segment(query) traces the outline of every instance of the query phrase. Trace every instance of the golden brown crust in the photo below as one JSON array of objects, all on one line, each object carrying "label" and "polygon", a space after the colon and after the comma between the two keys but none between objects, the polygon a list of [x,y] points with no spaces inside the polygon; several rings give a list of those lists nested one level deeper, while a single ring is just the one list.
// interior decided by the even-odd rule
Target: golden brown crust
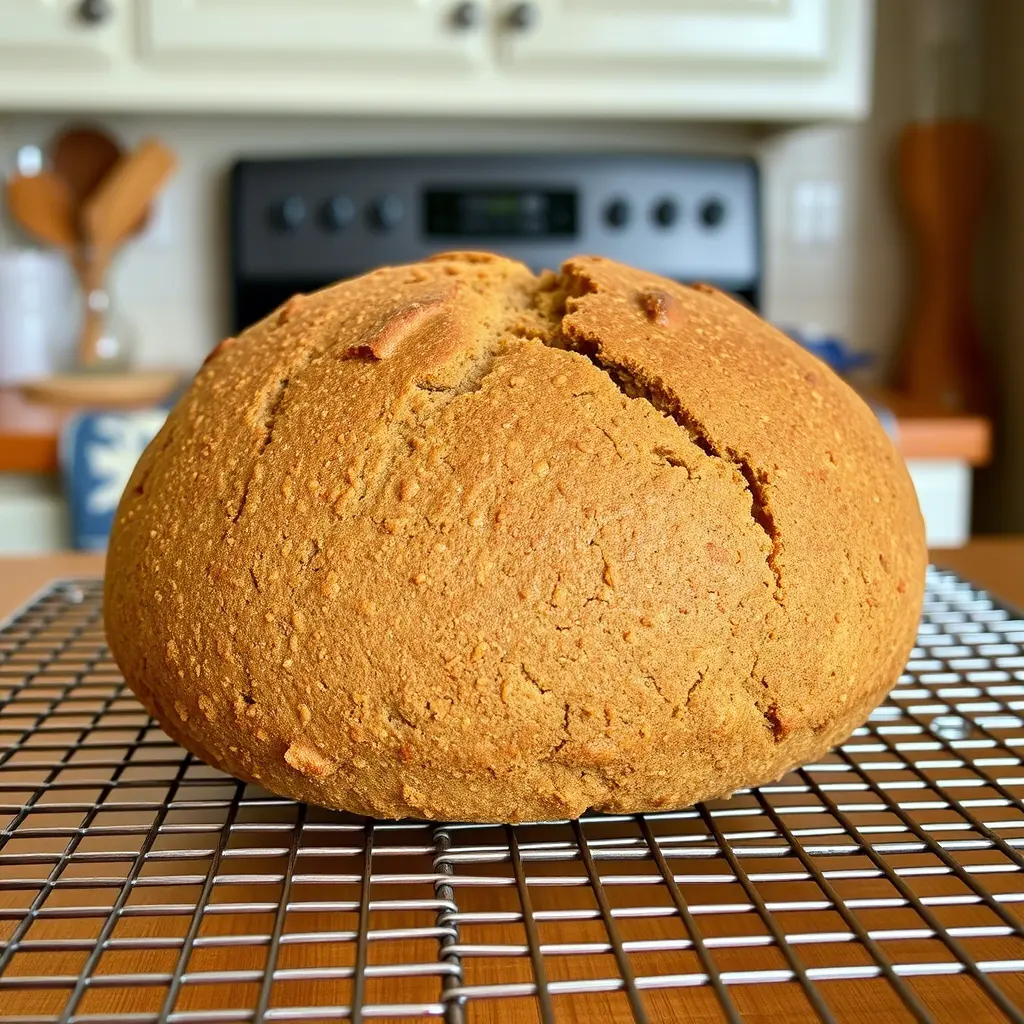
[{"label": "golden brown crust", "polygon": [[772,779],[848,735],[895,681],[912,643],[923,592],[925,552],[921,519],[907,473],[869,409],[823,365],[723,294],[685,287],[597,258],[578,258],[538,279],[518,263],[480,254],[447,254],[420,265],[386,269],[292,301],[212,356],[139,463],[119,508],[108,561],[106,611],[111,648],[133,689],[174,738],[214,765],[297,799],[374,815],[511,821],[576,815],[590,806],[620,812],[679,806]]}]

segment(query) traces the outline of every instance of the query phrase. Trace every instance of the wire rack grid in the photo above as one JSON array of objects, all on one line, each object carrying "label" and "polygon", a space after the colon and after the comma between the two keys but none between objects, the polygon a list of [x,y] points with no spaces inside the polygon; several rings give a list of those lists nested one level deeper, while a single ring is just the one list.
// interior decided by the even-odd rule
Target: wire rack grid
[{"label": "wire rack grid", "polygon": [[448,1022],[774,1020],[1024,1020],[1024,779],[1019,752],[1024,742],[1024,618],[951,574],[931,569],[918,646],[892,695],[845,745],[775,784],[679,812],[509,826],[373,821],[297,805],[231,779],[183,753],[153,724],[123,683],[104,645],[98,580],[58,581],[0,630],[0,1021],[24,1024],[112,1021],[122,1024],[442,1018]]}]

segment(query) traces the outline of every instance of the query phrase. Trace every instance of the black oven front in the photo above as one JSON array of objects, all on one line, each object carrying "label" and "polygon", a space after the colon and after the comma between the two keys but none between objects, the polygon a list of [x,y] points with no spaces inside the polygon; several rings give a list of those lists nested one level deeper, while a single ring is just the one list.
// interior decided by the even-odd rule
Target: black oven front
[{"label": "black oven front", "polygon": [[758,308],[761,278],[759,179],[755,162],[745,158],[654,155],[515,155],[494,154],[240,160],[230,177],[232,328],[234,332],[261,318],[294,293],[305,292],[383,266],[410,262],[449,249],[488,249],[516,258],[537,270],[555,266],[576,253],[599,254],[684,282],[705,281],[732,292]]}]

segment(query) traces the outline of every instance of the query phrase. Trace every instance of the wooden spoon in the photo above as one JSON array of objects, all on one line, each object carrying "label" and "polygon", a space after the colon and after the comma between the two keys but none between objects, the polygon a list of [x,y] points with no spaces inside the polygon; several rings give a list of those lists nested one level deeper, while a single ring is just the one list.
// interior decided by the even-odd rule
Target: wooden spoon
[{"label": "wooden spoon", "polygon": [[90,293],[102,284],[102,268],[94,267],[87,257],[85,247],[80,244],[77,209],[67,184],[53,172],[42,171],[34,176],[13,176],[6,182],[5,197],[9,211],[22,228],[42,242],[64,250],[79,279],[85,303],[83,334],[89,332],[93,352],[102,333],[103,324],[102,315],[90,309]]},{"label": "wooden spoon", "polygon": [[100,130],[88,128],[72,128],[62,133],[54,142],[51,152],[51,160],[54,170],[67,184],[75,204],[81,206],[118,162],[122,154],[119,146],[113,138]]},{"label": "wooden spoon", "polygon": [[[54,169],[67,184],[79,213],[89,198],[94,194],[124,156],[124,152],[113,137],[99,129],[87,128],[71,128],[62,133],[54,142],[51,158]],[[150,217],[148,207],[142,214],[130,234],[136,234],[142,230]]]},{"label": "wooden spoon", "polygon": [[106,266],[99,264],[91,258],[82,235],[81,214],[85,203],[121,158],[122,152],[116,141],[104,132],[90,128],[72,128],[63,132],[54,142],[51,152],[51,160],[54,171],[66,184],[72,203],[72,218],[77,235],[78,249],[70,256],[82,290],[84,310],[79,346],[83,352],[86,348],[95,353],[105,322],[103,311],[96,308],[95,298],[102,297]]},{"label": "wooden spoon", "polygon": [[74,205],[70,191],[62,179],[51,172],[43,171],[36,175],[30,176],[16,175],[7,180],[5,191],[5,198],[9,211],[22,228],[39,240],[51,245],[70,250],[74,248],[78,240]]},{"label": "wooden spoon", "polygon": [[176,165],[176,159],[173,152],[155,140],[146,140],[133,152],[124,156],[102,182],[96,191],[87,201],[82,211],[83,234],[87,242],[96,247],[111,251],[121,245],[130,235],[139,219],[145,212]]},{"label": "wooden spoon", "polygon": [[102,336],[105,320],[105,310],[102,305],[92,301],[93,293],[102,294],[105,274],[114,253],[131,235],[176,164],[174,153],[155,140],[147,140],[135,151],[124,156],[104,178],[94,193],[86,201],[81,213],[80,224],[84,241],[79,272],[86,295],[86,310],[82,333],[79,342],[79,360],[84,367],[96,362],[98,343]]}]

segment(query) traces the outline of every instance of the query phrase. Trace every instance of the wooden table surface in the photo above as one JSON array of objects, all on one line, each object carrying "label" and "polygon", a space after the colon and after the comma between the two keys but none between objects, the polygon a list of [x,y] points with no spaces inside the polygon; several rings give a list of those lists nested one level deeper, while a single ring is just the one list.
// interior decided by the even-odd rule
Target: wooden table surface
[{"label": "wooden table surface", "polygon": [[[934,560],[961,573],[1013,603],[1024,606],[1024,537],[979,539],[961,551],[935,553]],[[0,617],[24,603],[49,580],[61,576],[99,575],[103,563],[98,556],[69,554],[27,559],[0,559]],[[887,982],[878,980],[822,982],[819,986],[837,1020],[880,1024],[911,1019]],[[969,977],[960,975],[914,978],[912,988],[936,1021],[978,1023],[1002,1019]],[[816,1019],[796,983],[731,985],[729,990],[744,1020],[773,1023]],[[723,1019],[714,992],[707,987],[649,990],[642,995],[650,1021],[707,1022]],[[555,996],[554,1004],[558,1022],[633,1020],[623,993],[598,992],[585,996]],[[103,988],[89,991],[79,1010],[105,1022],[118,1013],[147,1013],[159,1008],[162,991],[152,991],[143,1004],[141,990]],[[254,985],[193,985],[183,988],[178,1009],[207,1012],[231,1006],[252,1005]],[[62,1005],[50,991],[0,987],[0,1021],[35,1015],[42,1020],[58,1014]],[[468,1019],[475,1024],[517,1024],[541,1019],[532,998],[472,1001]],[[409,977],[370,980],[367,996],[376,1002],[398,1003],[410,998],[437,999],[437,979]],[[7,974],[76,974],[81,968],[85,952],[18,954]],[[546,956],[550,981],[565,976],[604,977],[618,974],[608,955]],[[752,945],[747,948],[714,950],[720,969],[744,971],[785,967],[775,946]],[[199,971],[261,966],[263,952],[259,944],[204,948]],[[865,950],[856,942],[794,946],[806,965],[865,964]],[[353,942],[333,946],[335,960],[327,961],[331,947],[284,946],[277,965],[283,968],[352,961]],[[499,960],[500,968],[488,968],[486,959],[463,960],[474,984],[531,979],[530,960]],[[650,952],[630,955],[635,972],[648,975],[695,970],[692,953]],[[1024,938],[999,934],[971,940],[971,954],[981,961],[1024,959]],[[460,909],[517,909],[514,888],[459,888]],[[119,953],[118,972],[165,971],[174,966],[174,951],[151,950]],[[536,906],[551,909],[587,906],[594,899],[587,888],[551,890],[539,885],[534,891]],[[214,916],[209,934],[240,936],[266,930],[267,922],[231,912]],[[134,917],[121,936],[180,936],[181,918]],[[716,920],[729,936],[758,935],[758,915],[747,913],[700,918],[706,939]],[[628,927],[642,923],[644,938],[680,937],[680,918],[663,917],[621,922],[624,940],[640,937]],[[862,912],[865,928],[913,927],[909,908]],[[910,939],[899,944],[899,962],[936,960],[936,939]],[[822,931],[821,911],[780,914],[787,934]],[[580,941],[580,922],[542,924],[543,943]],[[1024,1006],[1024,974],[1004,973],[994,976],[999,986],[1018,1006]],[[880,879],[846,880],[842,894],[846,900],[879,895]],[[976,924],[979,907],[943,907],[943,925],[950,927]],[[807,882],[771,882],[771,900],[808,899]],[[523,943],[521,924],[488,925],[487,943]],[[267,889],[239,883],[220,899],[236,901],[274,899]],[[306,914],[304,929],[346,928],[327,913]],[[398,947],[387,940],[371,945],[371,963],[389,963]],[[1003,891],[1020,892],[1019,875],[985,875],[995,885],[1003,878]],[[75,925],[65,921],[33,924],[32,936],[45,940],[53,928]],[[370,923],[370,928],[394,928],[413,923],[394,911],[388,919]],[[933,894],[960,882],[946,873],[929,880]],[[630,887],[632,905],[644,904],[654,886]],[[96,935],[98,923],[83,918],[80,934],[86,940]],[[600,871],[629,872],[628,862],[615,862]],[[587,942],[599,938],[600,922],[582,936]],[[341,987],[332,998],[343,1003],[351,989]],[[546,863],[529,866],[531,874],[545,874]],[[17,956],[38,958],[17,969]],[[637,862],[637,870],[651,871],[650,862]],[[98,865],[84,873],[111,873]],[[65,890],[65,898],[82,900],[71,890]],[[1015,915],[1024,904],[1011,903],[1009,908]],[[64,839],[45,847],[60,850]],[[834,913],[836,930],[846,927]],[[19,853],[30,852],[22,839]],[[194,846],[196,837],[181,837]]]}]

